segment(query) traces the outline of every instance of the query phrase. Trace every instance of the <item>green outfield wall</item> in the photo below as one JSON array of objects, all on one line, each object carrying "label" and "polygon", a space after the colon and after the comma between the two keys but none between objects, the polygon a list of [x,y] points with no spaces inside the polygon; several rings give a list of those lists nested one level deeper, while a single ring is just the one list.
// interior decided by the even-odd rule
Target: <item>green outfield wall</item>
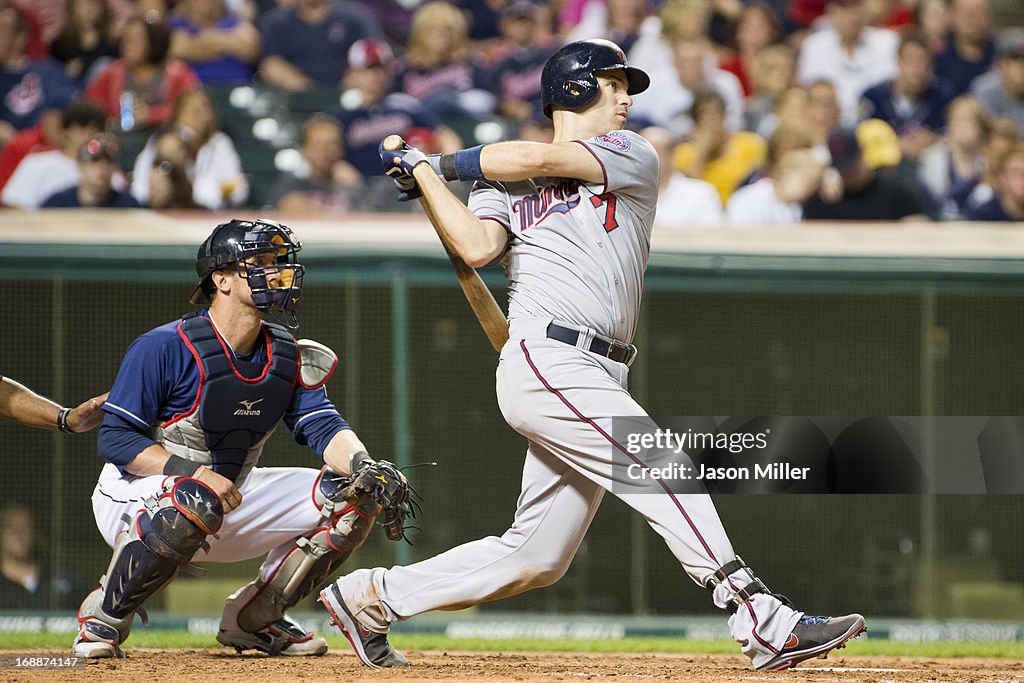
[{"label": "green outfield wall", "polygon": [[[1024,416],[1024,239],[1011,229],[875,226],[870,228],[810,226],[773,232],[727,231],[682,233],[655,240],[637,344],[642,351],[630,375],[631,390],[652,415]],[[462,542],[505,531],[514,511],[526,442],[503,422],[494,397],[495,356],[466,304],[445,258],[423,218],[371,218],[289,222],[306,244],[301,260],[308,267],[299,333],[336,349],[342,361],[328,385],[329,394],[375,455],[405,464],[437,462],[409,473],[425,503],[412,546],[390,544],[377,532],[350,565],[387,564],[424,558]],[[1015,619],[1024,613],[1024,495],[873,495],[720,495],[716,502],[737,550],[770,586],[813,612],[860,612],[899,617]],[[1,213],[3,330],[0,334],[0,372],[68,405],[106,389],[127,346],[138,334],[187,313],[195,247],[218,219],[201,215]],[[504,601],[501,610],[674,616],[714,613],[709,596],[690,581],[655,534],[619,501],[608,495],[568,575],[556,586]],[[73,437],[2,423],[0,427],[0,505],[24,504],[35,513],[39,556],[82,594],[104,569],[110,556],[91,519],[90,494],[101,465],[94,434]],[[204,579],[179,578],[155,607],[181,612],[216,611],[223,597],[253,573],[254,562],[214,567]],[[296,445],[282,428],[265,450],[264,465],[320,467],[315,454]],[[504,307],[502,272],[496,266],[481,272]]]}]

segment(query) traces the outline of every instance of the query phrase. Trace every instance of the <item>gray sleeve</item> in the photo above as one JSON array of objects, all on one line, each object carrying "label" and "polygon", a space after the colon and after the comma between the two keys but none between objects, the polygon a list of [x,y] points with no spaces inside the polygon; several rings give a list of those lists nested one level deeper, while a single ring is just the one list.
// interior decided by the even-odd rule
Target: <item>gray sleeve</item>
[{"label": "gray sleeve", "polygon": [[507,194],[499,184],[488,181],[477,181],[474,186],[469,197],[468,206],[471,212],[479,218],[497,221],[509,230],[511,226],[510,206]]},{"label": "gray sleeve", "polygon": [[660,178],[660,169],[657,153],[646,139],[631,130],[615,131],[579,142],[597,159],[603,170],[605,180],[601,183],[591,183],[586,186],[597,195],[610,192],[631,201],[636,207],[637,213],[641,215],[656,208]]}]

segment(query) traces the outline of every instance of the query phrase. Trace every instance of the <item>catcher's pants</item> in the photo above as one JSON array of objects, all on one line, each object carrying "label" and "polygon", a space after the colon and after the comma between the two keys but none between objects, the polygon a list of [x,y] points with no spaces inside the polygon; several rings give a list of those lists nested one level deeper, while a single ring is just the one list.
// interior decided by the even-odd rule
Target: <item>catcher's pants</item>
[{"label": "catcher's pants", "polygon": [[[208,536],[209,550],[200,549],[193,558],[195,563],[211,562],[222,563],[240,561],[259,556],[271,551],[260,569],[260,579],[268,580],[285,554],[295,546],[294,540],[316,529],[321,519],[320,513],[313,503],[312,489],[319,471],[314,469],[269,467],[253,469],[239,490],[242,496],[242,503],[226,515],[217,536]],[[162,475],[144,477],[122,476],[116,466],[107,463],[102,471],[92,496],[93,508],[97,526],[107,544],[113,547],[117,534],[127,526],[122,517],[133,518],[143,506],[141,501],[157,492],[166,476]]]},{"label": "catcher's pants", "polygon": [[[458,609],[554,583],[566,572],[607,489],[640,513],[663,538],[690,577],[700,586],[720,567],[737,557],[708,494],[653,494],[647,486],[643,492],[630,493],[627,486],[612,481],[612,417],[630,417],[653,424],[626,389],[628,367],[546,337],[547,320],[515,323],[501,355],[497,372],[498,403],[507,422],[529,440],[519,500],[513,524],[502,536],[482,538],[410,566],[359,570],[337,581],[346,604],[364,627],[385,632],[391,622],[435,609]],[[730,630],[757,667],[775,655],[802,614],[785,607],[771,595],[756,595],[730,619]],[[746,574],[737,572],[733,586],[721,585],[713,597],[719,606],[750,581]]]}]

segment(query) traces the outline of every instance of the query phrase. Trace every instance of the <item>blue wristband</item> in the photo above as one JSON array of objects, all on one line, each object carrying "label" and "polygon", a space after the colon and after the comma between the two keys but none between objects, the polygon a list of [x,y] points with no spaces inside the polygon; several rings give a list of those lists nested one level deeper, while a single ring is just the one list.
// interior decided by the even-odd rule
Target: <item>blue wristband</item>
[{"label": "blue wristband", "polygon": [[457,179],[464,181],[473,181],[485,179],[480,162],[483,145],[457,151],[454,155],[455,168]]}]

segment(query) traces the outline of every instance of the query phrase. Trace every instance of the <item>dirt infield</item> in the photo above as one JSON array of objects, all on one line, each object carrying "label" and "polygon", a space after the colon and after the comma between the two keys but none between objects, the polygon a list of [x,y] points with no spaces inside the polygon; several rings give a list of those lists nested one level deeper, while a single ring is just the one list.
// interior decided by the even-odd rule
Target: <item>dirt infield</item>
[{"label": "dirt infield", "polygon": [[[787,672],[753,672],[747,667],[745,657],[724,655],[585,654],[573,653],[505,653],[414,651],[407,652],[416,666],[402,670],[372,671],[360,667],[352,654],[332,652],[323,657],[298,660],[257,655],[236,655],[225,650],[150,650],[135,648],[125,660],[98,660],[82,662],[72,669],[17,669],[6,652],[0,681],[161,681],[169,683],[184,681],[215,681],[219,683],[304,680],[357,682],[408,681],[484,682],[489,681],[690,681],[696,683],[708,681],[885,682],[1024,682],[1024,661],[999,659],[952,659],[833,656],[826,660],[815,659]],[[32,654],[47,657],[65,657],[67,651],[37,651]]]}]

